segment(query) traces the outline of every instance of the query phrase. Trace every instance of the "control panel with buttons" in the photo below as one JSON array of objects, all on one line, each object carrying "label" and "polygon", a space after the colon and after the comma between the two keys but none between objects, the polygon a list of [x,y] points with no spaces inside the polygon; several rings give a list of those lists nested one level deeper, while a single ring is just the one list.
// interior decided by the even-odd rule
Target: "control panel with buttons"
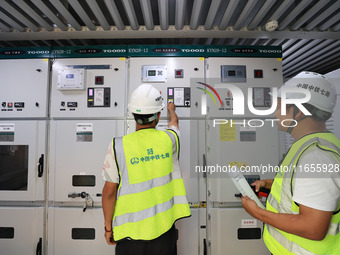
[{"label": "control panel with buttons", "polygon": [[191,100],[190,87],[168,87],[167,93],[168,99],[168,103],[172,102],[173,103],[174,103],[176,107],[190,107],[191,105]]},{"label": "control panel with buttons", "polygon": [[270,107],[272,103],[271,98],[270,92],[270,88],[262,87],[257,87],[253,88],[253,103],[254,107]]},{"label": "control panel with buttons", "polygon": [[[13,109],[16,109],[18,111],[23,111],[21,110],[25,107],[25,103],[23,102],[2,102],[1,104],[2,108],[1,111],[13,111]],[[37,101],[35,104],[36,108],[37,106],[38,108],[39,104]]]},{"label": "control panel with buttons", "polygon": [[[50,117],[54,119],[65,118],[120,118],[124,117],[125,112],[126,88],[125,75],[127,66],[124,58],[85,58],[83,59],[62,59],[58,60],[58,64],[54,65],[52,70],[51,111]],[[157,74],[163,70],[157,70]],[[150,75],[154,74],[150,70]]]},{"label": "control panel with buttons", "polygon": [[88,96],[87,103],[88,107],[110,107],[110,88],[88,88]]}]

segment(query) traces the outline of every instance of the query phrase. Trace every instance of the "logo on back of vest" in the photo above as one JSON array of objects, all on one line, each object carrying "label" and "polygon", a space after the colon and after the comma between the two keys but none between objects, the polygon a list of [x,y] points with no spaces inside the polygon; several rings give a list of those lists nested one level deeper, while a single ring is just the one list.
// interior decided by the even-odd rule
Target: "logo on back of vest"
[{"label": "logo on back of vest", "polygon": [[139,163],[139,158],[137,157],[133,157],[135,158],[131,158],[130,163],[133,165],[135,165]]}]

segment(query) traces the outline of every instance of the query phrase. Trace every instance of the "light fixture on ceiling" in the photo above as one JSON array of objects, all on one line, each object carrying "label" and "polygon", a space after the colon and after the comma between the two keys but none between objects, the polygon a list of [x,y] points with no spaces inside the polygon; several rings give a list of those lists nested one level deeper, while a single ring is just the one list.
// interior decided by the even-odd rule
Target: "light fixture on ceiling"
[{"label": "light fixture on ceiling", "polygon": [[272,20],[268,21],[265,25],[266,32],[267,31],[269,31],[270,32],[275,30],[278,26],[278,21],[274,20]]}]

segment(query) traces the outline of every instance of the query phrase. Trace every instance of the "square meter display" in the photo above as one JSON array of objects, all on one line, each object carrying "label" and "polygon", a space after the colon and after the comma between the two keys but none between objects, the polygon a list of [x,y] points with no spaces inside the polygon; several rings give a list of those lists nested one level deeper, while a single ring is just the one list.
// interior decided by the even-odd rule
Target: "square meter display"
[{"label": "square meter display", "polygon": [[244,83],[247,81],[246,78],[246,66],[244,65],[221,65],[221,81],[223,82],[240,83]]},{"label": "square meter display", "polygon": [[86,73],[84,69],[62,69],[58,70],[58,87],[57,85],[58,90],[84,90],[85,86],[85,75]]},{"label": "square meter display", "polygon": [[167,80],[167,67],[164,65],[155,66],[151,65],[143,65],[142,68],[142,82],[166,82]]}]

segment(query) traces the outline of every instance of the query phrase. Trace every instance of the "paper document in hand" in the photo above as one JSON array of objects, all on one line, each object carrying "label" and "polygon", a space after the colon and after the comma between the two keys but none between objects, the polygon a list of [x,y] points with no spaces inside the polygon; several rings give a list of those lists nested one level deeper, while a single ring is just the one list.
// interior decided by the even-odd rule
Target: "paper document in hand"
[{"label": "paper document in hand", "polygon": [[240,192],[243,196],[247,196],[257,203],[256,204],[261,208],[264,209],[266,208],[264,206],[254,192],[251,188],[244,176],[238,167],[236,165],[232,167],[228,173],[232,180],[235,185]]}]

